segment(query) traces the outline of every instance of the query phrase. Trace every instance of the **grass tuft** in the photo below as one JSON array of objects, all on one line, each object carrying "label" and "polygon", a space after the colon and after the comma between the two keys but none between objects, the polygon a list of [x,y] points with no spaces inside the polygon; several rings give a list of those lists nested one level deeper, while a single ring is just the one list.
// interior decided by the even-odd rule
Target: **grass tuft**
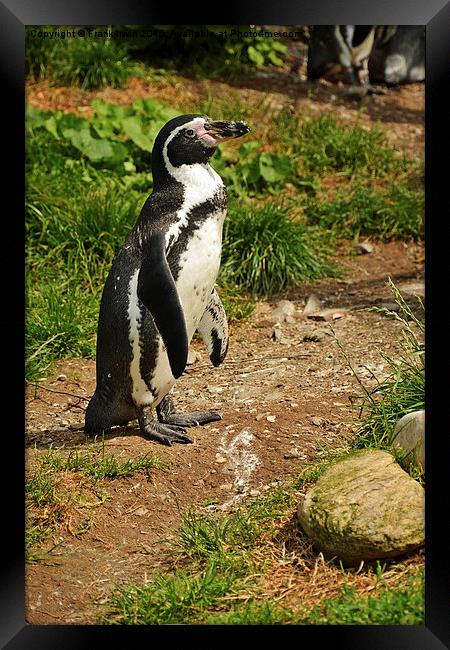
[{"label": "grass tuft", "polygon": [[290,218],[287,207],[268,201],[262,208],[251,207],[243,208],[232,207],[224,228],[224,245],[220,278],[234,283],[252,294],[267,297],[306,282],[328,275],[337,276],[337,268],[326,260],[326,254],[330,252],[319,233]]},{"label": "grass tuft", "polygon": [[[356,447],[365,447],[388,448],[393,443],[395,423],[409,412],[425,409],[425,372],[424,361],[425,349],[423,340],[424,330],[424,321],[416,316],[392,281],[388,280],[398,311],[377,307],[371,308],[399,321],[402,325],[401,356],[394,359],[381,350],[380,355],[388,366],[391,372],[390,376],[371,391],[365,390],[359,416],[362,421],[356,433]],[[424,308],[422,303],[418,301],[423,314]]]}]

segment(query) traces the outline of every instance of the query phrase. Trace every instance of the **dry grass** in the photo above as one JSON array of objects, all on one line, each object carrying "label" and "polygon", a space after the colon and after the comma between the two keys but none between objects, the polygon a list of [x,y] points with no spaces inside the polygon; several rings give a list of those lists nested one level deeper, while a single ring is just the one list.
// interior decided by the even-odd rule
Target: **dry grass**
[{"label": "dry grass", "polygon": [[368,594],[380,587],[397,588],[405,584],[409,577],[417,574],[424,565],[424,552],[420,550],[407,558],[389,559],[367,563],[363,562],[357,567],[344,567],[333,558],[325,558],[323,554],[316,551],[307,537],[298,526],[296,510],[292,510],[279,524],[278,533],[270,539],[265,541],[255,553],[255,560],[263,569],[257,588],[257,593],[248,594],[248,598],[255,596],[259,599],[270,598],[294,611],[309,610],[316,605],[321,606],[324,600],[336,597],[344,587],[353,587],[358,595]]}]

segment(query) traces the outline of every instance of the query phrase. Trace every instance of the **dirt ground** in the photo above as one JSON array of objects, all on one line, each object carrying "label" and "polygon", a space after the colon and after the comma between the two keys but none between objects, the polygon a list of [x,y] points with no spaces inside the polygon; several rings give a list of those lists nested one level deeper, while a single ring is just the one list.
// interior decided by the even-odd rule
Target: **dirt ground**
[{"label": "dirt ground", "polygon": [[[161,446],[139,437],[136,423],[116,428],[105,442],[105,451],[125,460],[145,453],[158,455],[165,461],[165,469],[153,469],[130,478],[103,480],[102,486],[111,497],[90,512],[90,530],[77,537],[67,529],[58,530],[47,545],[60,544],[45,560],[27,566],[27,622],[34,624],[98,623],[109,595],[116,585],[149,581],[154,571],[163,568],[171,560],[171,541],[180,522],[179,507],[231,510],[250,497],[262,494],[270,485],[297,475],[303,466],[320,458],[328,447],[342,447],[354,429],[358,411],[351,406],[361,391],[345,359],[342,348],[367,388],[386,377],[388,369],[378,350],[394,357],[399,351],[401,323],[383,314],[366,310],[369,306],[394,303],[386,280],[390,277],[412,307],[417,303],[416,296],[424,297],[423,245],[419,243],[373,243],[373,251],[339,259],[345,271],[340,279],[319,281],[259,305],[247,322],[231,326],[229,355],[219,369],[212,368],[201,340],[195,340],[191,347],[194,359],[176,385],[173,394],[178,410],[214,409],[221,413],[222,420],[190,431],[196,441],[191,445]],[[53,374],[36,386],[28,386],[26,405],[26,442],[30,464],[50,447],[72,449],[86,444],[82,430],[72,428],[83,424],[85,406],[95,387],[95,361],[74,359],[59,363]],[[420,153],[424,143],[424,87],[414,83],[380,96],[365,97],[361,119],[368,124],[380,118],[393,142],[405,151]],[[242,94],[263,94],[272,101],[306,106],[314,112],[334,105],[341,118],[355,121],[360,104],[341,87],[323,81],[311,86],[285,72],[286,79],[255,77],[241,86]],[[51,89],[43,82],[28,85],[27,93],[30,103],[41,108],[76,110],[91,103],[92,95],[73,89]],[[129,102],[140,96],[156,95],[153,85],[132,79],[125,90],[105,90],[95,95],[111,101]],[[280,298],[289,298],[297,308],[292,322],[281,322],[274,311]],[[302,311],[311,293],[323,303],[319,315],[305,316]],[[169,102],[177,87],[158,82],[158,100]],[[205,91],[201,82],[187,80],[183,91],[197,96]],[[217,84],[217,93],[226,92],[226,84]]]}]

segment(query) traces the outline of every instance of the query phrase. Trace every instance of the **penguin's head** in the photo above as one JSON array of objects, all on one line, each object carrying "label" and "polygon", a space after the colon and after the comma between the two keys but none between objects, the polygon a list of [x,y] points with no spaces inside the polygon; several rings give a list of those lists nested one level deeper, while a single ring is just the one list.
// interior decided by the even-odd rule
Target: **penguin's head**
[{"label": "penguin's head", "polygon": [[214,121],[205,115],[194,115],[183,115],[170,120],[160,131],[155,141],[152,156],[161,151],[166,162],[175,167],[207,162],[219,144],[227,140],[243,136],[251,130],[243,121]]}]

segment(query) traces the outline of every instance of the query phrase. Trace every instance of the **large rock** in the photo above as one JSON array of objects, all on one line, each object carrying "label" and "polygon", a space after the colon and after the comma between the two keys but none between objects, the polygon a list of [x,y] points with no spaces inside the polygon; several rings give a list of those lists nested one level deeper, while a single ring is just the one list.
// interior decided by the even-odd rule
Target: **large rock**
[{"label": "large rock", "polygon": [[400,463],[405,469],[409,469],[412,464],[420,467],[425,471],[425,410],[419,410],[407,414],[397,421],[394,432],[393,447],[396,451],[401,452],[401,457]]},{"label": "large rock", "polygon": [[350,565],[366,560],[398,556],[422,546],[424,542],[424,489],[397,464],[390,453],[379,450],[360,450],[342,460],[332,463],[315,485],[300,502],[298,510],[299,522],[316,547],[328,555],[335,556]]}]

